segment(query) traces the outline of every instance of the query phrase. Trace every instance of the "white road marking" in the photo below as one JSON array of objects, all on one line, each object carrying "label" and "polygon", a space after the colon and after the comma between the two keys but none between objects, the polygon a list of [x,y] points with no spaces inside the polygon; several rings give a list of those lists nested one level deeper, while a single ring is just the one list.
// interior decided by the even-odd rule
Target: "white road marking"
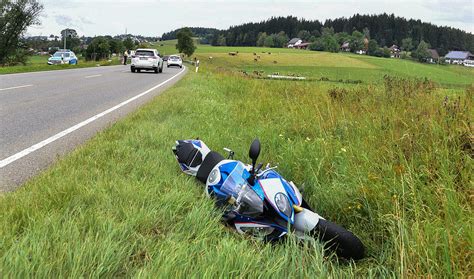
[{"label": "white road marking", "polygon": [[102,76],[102,74],[99,74],[95,75],[85,76],[85,78],[91,78],[98,77]]},{"label": "white road marking", "polygon": [[149,89],[119,104],[102,112],[83,121],[48,138],[21,151],[7,158],[0,161],[0,169],[27,155],[55,141],[96,120],[116,110],[137,99],[148,94],[154,90],[162,86],[175,78],[184,72],[185,68],[184,66],[182,70],[172,77]]},{"label": "white road marking", "polygon": [[28,85],[23,85],[14,87],[4,88],[0,89],[0,91],[8,90],[12,89],[16,89],[28,87],[34,86],[31,84]]}]

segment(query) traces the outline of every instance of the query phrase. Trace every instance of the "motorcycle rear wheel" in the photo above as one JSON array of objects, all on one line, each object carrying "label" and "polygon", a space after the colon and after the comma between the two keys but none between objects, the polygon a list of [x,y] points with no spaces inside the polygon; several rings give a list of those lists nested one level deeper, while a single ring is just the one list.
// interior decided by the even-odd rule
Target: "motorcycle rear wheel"
[{"label": "motorcycle rear wheel", "polygon": [[348,259],[358,260],[364,258],[364,246],[358,237],[357,237],[351,232],[338,225],[324,219],[320,219],[317,225],[314,229],[317,238],[321,241],[325,242],[327,249],[334,250],[337,256]]}]

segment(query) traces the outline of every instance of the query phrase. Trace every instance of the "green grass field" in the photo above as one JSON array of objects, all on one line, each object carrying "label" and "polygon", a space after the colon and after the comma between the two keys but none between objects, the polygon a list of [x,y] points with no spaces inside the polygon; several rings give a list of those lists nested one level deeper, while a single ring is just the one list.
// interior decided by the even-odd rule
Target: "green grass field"
[{"label": "green grass field", "polygon": [[29,62],[25,65],[9,66],[0,67],[0,74],[7,74],[29,72],[44,71],[59,70],[79,68],[94,67],[100,66],[117,65],[121,62],[117,57],[112,58],[110,62],[105,60],[101,61],[85,61],[85,59],[79,58],[79,63],[76,65],[71,65],[67,64],[63,65],[47,65],[47,61],[50,56],[38,55],[34,55],[29,58]]},{"label": "green grass field", "polygon": [[[225,53],[238,49],[200,46],[196,55],[202,61],[199,74],[191,71],[176,85],[138,111],[107,129],[16,191],[0,197],[0,276],[5,277],[165,277],[334,278],[376,278],[399,277],[464,278],[472,275],[473,219],[473,142],[472,134],[474,91],[471,69],[418,64],[414,62],[345,55],[284,50],[277,56],[275,48],[255,65],[252,56],[262,48],[238,48],[239,54],[233,58]],[[261,161],[279,165],[280,173],[303,188],[303,194],[321,215],[349,229],[361,238],[367,248],[367,258],[356,263],[340,261],[322,253],[322,245],[317,242],[297,243],[293,237],[281,245],[264,244],[236,233],[220,223],[218,209],[205,197],[202,185],[193,178],[181,173],[171,151],[175,140],[199,137],[215,150],[230,146],[236,153],[236,158],[247,161],[248,145],[257,136],[262,142]],[[334,81],[284,81],[260,79],[240,72],[258,70],[268,73],[278,71],[314,77],[327,77]],[[442,80],[432,82],[411,79],[426,77],[431,71]],[[340,83],[337,79],[360,79],[361,84]]]}]

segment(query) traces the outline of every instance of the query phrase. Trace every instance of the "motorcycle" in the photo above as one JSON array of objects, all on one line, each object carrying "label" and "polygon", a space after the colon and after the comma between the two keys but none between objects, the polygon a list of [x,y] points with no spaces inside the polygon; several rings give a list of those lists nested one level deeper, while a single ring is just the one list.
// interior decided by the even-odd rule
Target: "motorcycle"
[{"label": "motorcycle", "polygon": [[294,183],[286,180],[268,164],[263,168],[263,164],[257,162],[261,149],[259,139],[254,140],[250,146],[249,155],[252,161],[251,165],[233,159],[235,153],[227,147],[223,149],[229,153],[227,159],[217,152],[210,150],[200,139],[195,140],[178,140],[173,148],[173,152],[182,171],[187,174],[193,176],[206,185],[205,191],[208,196],[215,199],[217,204],[225,209],[223,216],[224,221],[229,225],[234,227],[239,233],[248,234],[272,242],[280,240],[291,231],[300,238],[313,237],[325,243],[325,247],[333,251],[341,258],[357,260],[364,257],[364,245],[354,234],[338,225],[326,220],[311,209]]}]

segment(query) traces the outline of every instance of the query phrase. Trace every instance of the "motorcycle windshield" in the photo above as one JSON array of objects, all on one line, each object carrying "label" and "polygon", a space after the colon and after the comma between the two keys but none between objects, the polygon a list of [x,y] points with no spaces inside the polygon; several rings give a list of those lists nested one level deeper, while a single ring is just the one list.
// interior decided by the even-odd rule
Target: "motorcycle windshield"
[{"label": "motorcycle windshield", "polygon": [[241,214],[251,216],[256,216],[263,213],[263,202],[247,182],[246,177],[248,177],[248,173],[245,169],[242,163],[239,162],[226,179],[223,184],[220,190],[226,194],[235,198],[236,202],[236,211]]}]

